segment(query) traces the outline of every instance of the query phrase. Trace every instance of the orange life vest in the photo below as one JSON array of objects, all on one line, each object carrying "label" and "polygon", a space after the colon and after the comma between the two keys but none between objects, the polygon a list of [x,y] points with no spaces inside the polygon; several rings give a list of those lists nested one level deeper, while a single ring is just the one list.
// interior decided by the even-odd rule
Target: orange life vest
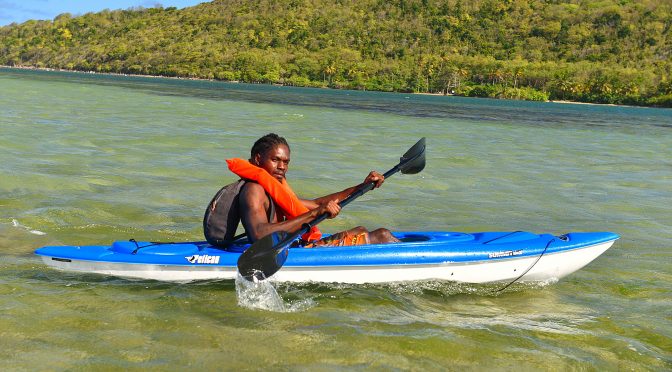
[{"label": "orange life vest", "polygon": [[[229,169],[241,178],[251,180],[256,182],[263,187],[273,200],[282,210],[289,220],[309,211],[302,203],[289,186],[285,179],[281,182],[272,176],[264,169],[254,165],[246,160],[238,158],[235,158],[226,160]],[[303,240],[311,242],[321,238],[321,233],[315,225],[310,231],[302,236]]]}]

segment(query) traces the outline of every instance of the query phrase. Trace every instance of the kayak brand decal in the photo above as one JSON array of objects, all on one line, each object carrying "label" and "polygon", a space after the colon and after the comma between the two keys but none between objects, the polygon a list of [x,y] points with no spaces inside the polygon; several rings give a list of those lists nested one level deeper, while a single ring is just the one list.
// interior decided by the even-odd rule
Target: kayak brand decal
[{"label": "kayak brand decal", "polygon": [[493,253],[491,253],[487,256],[490,258],[496,258],[509,257],[513,256],[522,255],[523,251],[522,250],[518,250],[512,251],[514,250],[510,250],[508,251],[499,252]]},{"label": "kayak brand decal", "polygon": [[220,256],[201,255],[193,255],[191,256],[187,256],[185,257],[189,263],[196,264],[196,263],[201,264],[218,264],[220,259]]}]

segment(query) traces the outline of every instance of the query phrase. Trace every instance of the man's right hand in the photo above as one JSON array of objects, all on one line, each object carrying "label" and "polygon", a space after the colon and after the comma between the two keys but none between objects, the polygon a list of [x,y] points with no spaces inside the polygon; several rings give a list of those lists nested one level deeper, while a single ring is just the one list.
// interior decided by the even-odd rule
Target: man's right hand
[{"label": "man's right hand", "polygon": [[338,204],[338,199],[334,199],[324,204],[322,204],[317,208],[315,209],[316,213],[316,217],[321,215],[326,212],[329,216],[329,218],[333,218],[337,216],[340,212],[341,208]]}]

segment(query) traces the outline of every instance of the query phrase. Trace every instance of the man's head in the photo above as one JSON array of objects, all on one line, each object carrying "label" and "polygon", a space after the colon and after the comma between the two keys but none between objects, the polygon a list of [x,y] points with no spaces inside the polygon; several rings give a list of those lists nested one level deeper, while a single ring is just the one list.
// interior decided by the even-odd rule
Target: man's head
[{"label": "man's head", "polygon": [[290,150],[287,141],[283,138],[274,133],[270,133],[258,139],[254,144],[251,150],[251,155],[250,162],[266,170],[267,172],[280,181],[284,180],[290,160]]}]

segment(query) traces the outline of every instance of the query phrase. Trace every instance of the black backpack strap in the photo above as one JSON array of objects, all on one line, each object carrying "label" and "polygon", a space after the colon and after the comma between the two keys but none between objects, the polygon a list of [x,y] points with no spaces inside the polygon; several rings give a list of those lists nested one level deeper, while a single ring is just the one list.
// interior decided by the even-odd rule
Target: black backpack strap
[{"label": "black backpack strap", "polygon": [[268,217],[267,215],[269,223],[271,223],[273,220],[274,215],[275,217],[275,203],[268,193],[266,194],[269,200],[270,208],[269,206]]}]

